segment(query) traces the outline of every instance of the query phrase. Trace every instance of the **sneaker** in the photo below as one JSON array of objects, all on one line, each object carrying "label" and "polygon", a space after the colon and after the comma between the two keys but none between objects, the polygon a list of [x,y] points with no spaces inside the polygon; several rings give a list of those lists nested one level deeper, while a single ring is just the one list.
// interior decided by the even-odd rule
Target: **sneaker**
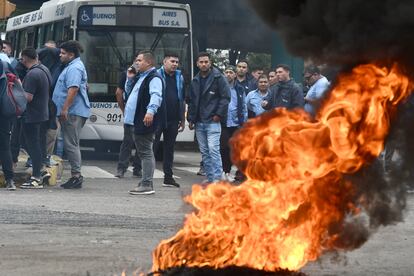
[{"label": "sneaker", "polygon": [[162,185],[164,187],[175,187],[179,188],[181,186],[172,178],[164,178],[164,181]]},{"label": "sneaker", "polygon": [[229,182],[233,182],[235,180],[231,177],[230,173],[225,173],[223,172],[222,176],[222,180],[225,181]]},{"label": "sneaker", "polygon": [[206,176],[206,174],[203,167],[200,167],[199,172],[198,170],[197,175],[202,176]]},{"label": "sneaker", "polygon": [[121,169],[118,169],[117,172],[118,173],[114,176],[118,178],[123,178],[124,176],[125,170]]},{"label": "sneaker", "polygon": [[13,179],[9,179],[7,180],[6,181],[6,188],[7,190],[12,191],[16,190],[16,187],[14,183]]},{"label": "sneaker", "polygon": [[46,170],[45,170],[41,172],[41,177],[43,186],[44,185],[49,185],[49,179],[51,178],[51,174]]},{"label": "sneaker", "polygon": [[83,176],[75,177],[75,176],[70,179],[72,179],[67,185],[66,183],[62,185],[64,189],[78,189],[82,188],[83,178]]},{"label": "sneaker", "polygon": [[67,186],[73,185],[72,184],[72,183],[75,179],[75,177],[72,177],[69,179],[64,183],[60,185],[60,187],[65,188]]},{"label": "sneaker", "polygon": [[142,178],[142,174],[141,170],[135,170],[134,168],[133,172],[133,176],[137,177],[138,178]]},{"label": "sneaker", "polygon": [[43,188],[43,184],[41,183],[40,179],[37,179],[33,177],[31,177],[28,182],[24,183],[19,187],[22,189],[41,189]]},{"label": "sneaker", "polygon": [[147,186],[148,185],[144,186],[139,186],[129,191],[129,194],[134,195],[147,195],[154,194],[155,192],[152,186]]}]

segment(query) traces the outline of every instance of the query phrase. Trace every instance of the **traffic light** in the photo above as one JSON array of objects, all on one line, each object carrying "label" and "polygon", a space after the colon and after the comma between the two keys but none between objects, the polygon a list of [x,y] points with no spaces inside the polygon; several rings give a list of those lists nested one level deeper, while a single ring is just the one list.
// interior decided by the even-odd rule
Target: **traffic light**
[{"label": "traffic light", "polygon": [[8,18],[13,11],[15,11],[16,7],[16,5],[6,0],[0,0],[0,19],[4,19]]}]

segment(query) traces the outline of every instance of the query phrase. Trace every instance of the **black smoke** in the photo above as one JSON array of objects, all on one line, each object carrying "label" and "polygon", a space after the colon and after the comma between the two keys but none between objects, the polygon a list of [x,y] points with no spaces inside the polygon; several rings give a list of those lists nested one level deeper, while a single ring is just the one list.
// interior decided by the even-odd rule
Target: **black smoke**
[{"label": "black smoke", "polygon": [[332,65],[354,65],[373,61],[390,62],[398,60],[409,68],[413,68],[414,62],[414,38],[413,34],[414,28],[414,1],[410,0],[305,0],[250,0],[251,4],[267,23],[276,29],[292,54]]},{"label": "black smoke", "polygon": [[[414,76],[414,1],[408,0],[250,0],[250,3],[262,18],[277,31],[290,52],[294,55],[313,60],[318,63],[341,68],[345,70],[360,64],[371,62],[389,65],[398,62],[409,76]],[[409,100],[400,106],[398,116],[393,118],[391,131],[386,142],[386,148],[397,153],[391,161],[385,163],[380,159],[375,160],[356,174],[344,177],[355,185],[356,193],[353,202],[364,210],[359,215],[349,215],[342,225],[333,227],[335,233],[338,237],[336,247],[350,249],[360,247],[376,229],[382,226],[394,224],[403,220],[406,203],[406,187],[414,184],[414,100],[412,95]]]}]

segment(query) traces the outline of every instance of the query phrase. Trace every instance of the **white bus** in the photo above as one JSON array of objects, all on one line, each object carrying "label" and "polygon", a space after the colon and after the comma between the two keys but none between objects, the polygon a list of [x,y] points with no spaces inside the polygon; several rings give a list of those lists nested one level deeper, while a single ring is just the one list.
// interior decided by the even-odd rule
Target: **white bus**
[{"label": "white bus", "polygon": [[[6,34],[6,39],[12,42],[16,56],[24,47],[31,46],[37,48],[43,47],[44,43],[50,40],[58,42],[74,39],[79,41],[84,49],[81,58],[86,67],[88,75],[88,93],[92,108],[91,115],[81,133],[81,144],[100,150],[119,150],[119,144],[123,137],[123,116],[116,102],[115,93],[120,73],[130,66],[137,52],[144,49],[150,49],[154,51],[157,63],[161,65],[165,52],[173,52],[178,54],[180,58],[181,68],[187,81],[191,80],[193,73],[193,55],[191,17],[191,11],[188,4],[169,3],[144,0],[52,0],[44,3],[39,10],[20,15],[9,19],[7,23]],[[194,133],[187,128],[177,136],[177,141],[186,142],[194,142]]]}]

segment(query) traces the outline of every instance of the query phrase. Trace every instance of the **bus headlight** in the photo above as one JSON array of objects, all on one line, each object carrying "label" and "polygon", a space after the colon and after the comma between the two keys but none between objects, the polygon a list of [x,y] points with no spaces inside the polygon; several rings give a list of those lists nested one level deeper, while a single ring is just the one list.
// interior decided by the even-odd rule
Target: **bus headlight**
[{"label": "bus headlight", "polygon": [[97,116],[95,115],[91,115],[89,118],[89,120],[93,123],[97,121]]}]

